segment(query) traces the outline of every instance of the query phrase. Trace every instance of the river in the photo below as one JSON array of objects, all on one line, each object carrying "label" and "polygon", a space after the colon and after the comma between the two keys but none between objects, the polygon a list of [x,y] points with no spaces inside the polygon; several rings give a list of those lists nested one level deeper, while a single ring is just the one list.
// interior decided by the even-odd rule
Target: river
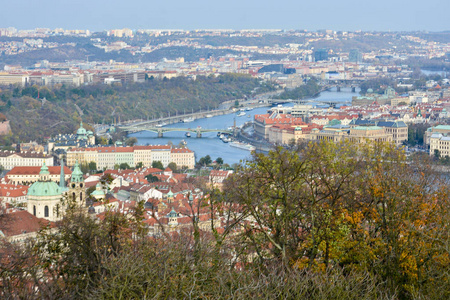
[{"label": "river", "polygon": [[[239,149],[224,143],[218,138],[216,133],[204,133],[201,138],[196,138],[194,133],[191,138],[185,138],[185,132],[165,132],[163,138],[158,138],[156,133],[152,132],[145,131],[134,133],[129,135],[138,138],[138,145],[164,145],[170,142],[177,146],[184,139],[187,143],[187,147],[195,152],[197,161],[201,157],[209,155],[213,161],[220,156],[226,164],[238,163],[242,160],[250,158],[250,151]],[[188,123],[179,123],[168,125],[165,127],[180,128],[196,128],[199,126],[203,128],[224,130],[233,125],[235,120],[238,127],[246,122],[253,120],[254,115],[267,113],[268,107],[264,107],[246,111],[246,116],[237,117],[235,113],[196,120]],[[337,92],[335,88],[331,90],[322,92],[316,99],[319,101],[343,101],[341,102],[351,101],[352,96],[359,95],[356,93],[352,93],[350,88],[342,88],[341,92]],[[282,106],[294,106],[291,102]]]}]

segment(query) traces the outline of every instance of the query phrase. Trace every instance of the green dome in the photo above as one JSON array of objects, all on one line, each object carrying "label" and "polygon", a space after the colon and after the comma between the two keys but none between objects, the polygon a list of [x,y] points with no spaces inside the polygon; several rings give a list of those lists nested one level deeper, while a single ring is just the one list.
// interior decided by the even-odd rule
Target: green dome
[{"label": "green dome", "polygon": [[56,196],[61,195],[62,191],[59,186],[55,182],[51,181],[39,181],[34,183],[33,183],[28,190],[28,195],[31,196]]},{"label": "green dome", "polygon": [[83,125],[82,121],[80,124],[80,128],[77,130],[77,134],[80,135],[86,135],[87,131],[86,130],[83,126]]},{"label": "green dome", "polygon": [[173,207],[170,213],[169,212],[169,217],[172,218],[178,217],[178,214],[174,209]]},{"label": "green dome", "polygon": [[95,189],[91,194],[91,195],[96,196],[105,196],[105,194],[100,184],[101,183],[97,183],[96,187],[96,191]]}]

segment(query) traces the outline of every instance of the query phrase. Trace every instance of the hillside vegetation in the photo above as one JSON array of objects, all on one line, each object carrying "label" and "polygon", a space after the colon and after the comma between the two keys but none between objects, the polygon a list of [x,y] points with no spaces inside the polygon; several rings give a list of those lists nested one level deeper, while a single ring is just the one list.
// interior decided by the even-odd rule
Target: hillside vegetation
[{"label": "hillside vegetation", "polygon": [[[183,77],[166,80],[148,80],[144,83],[121,85],[95,85],[78,87],[58,86],[51,88],[34,86],[25,88],[15,87],[0,90],[0,111],[7,116],[11,123],[13,136],[4,138],[4,143],[15,141],[42,140],[47,137],[60,133],[71,133],[75,131],[81,119],[87,123],[112,123],[119,118],[122,120],[156,118],[169,115],[181,114],[187,112],[216,108],[221,103],[227,100],[238,99],[251,95],[256,87],[260,94],[274,89],[271,85],[245,75],[228,74],[217,77],[197,77],[197,80],[191,80]],[[80,117],[75,104],[81,109],[84,116]],[[41,99],[37,99],[38,91]],[[47,99],[43,103],[42,98]]]}]

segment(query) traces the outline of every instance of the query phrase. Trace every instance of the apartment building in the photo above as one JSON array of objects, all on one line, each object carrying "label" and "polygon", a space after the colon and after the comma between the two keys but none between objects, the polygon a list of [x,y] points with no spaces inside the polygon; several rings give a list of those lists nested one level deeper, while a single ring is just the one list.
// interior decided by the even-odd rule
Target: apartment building
[{"label": "apartment building", "polygon": [[13,169],[14,167],[21,166],[42,166],[44,162],[48,166],[53,166],[53,157],[49,155],[45,154],[41,152],[29,151],[10,151],[6,150],[4,151],[0,151],[0,164],[4,169],[9,170]]},{"label": "apartment building", "polygon": [[113,169],[115,165],[119,165],[125,163],[132,167],[137,165],[138,163],[142,163],[146,167],[151,166],[153,161],[160,161],[166,167],[169,163],[174,162],[179,166],[188,166],[188,168],[193,168],[195,164],[195,159],[194,152],[186,148],[173,148],[169,145],[152,145],[150,146],[118,147],[104,147],[82,148],[75,148],[67,151],[67,162],[68,166],[73,166],[77,161],[81,164],[86,163],[95,162],[98,169]]}]

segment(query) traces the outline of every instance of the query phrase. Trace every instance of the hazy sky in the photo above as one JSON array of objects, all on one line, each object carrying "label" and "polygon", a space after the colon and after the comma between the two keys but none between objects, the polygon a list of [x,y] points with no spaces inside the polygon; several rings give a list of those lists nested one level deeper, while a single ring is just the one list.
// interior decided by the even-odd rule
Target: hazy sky
[{"label": "hazy sky", "polygon": [[252,28],[301,29],[313,30],[322,29],[345,30],[424,30],[437,31],[450,30],[450,0],[313,0],[304,1],[300,0],[228,0],[224,1],[204,0],[121,0],[4,0],[0,5],[0,27],[15,27],[19,29],[31,29],[39,27],[74,29],[89,29],[95,31],[117,28],[146,29],[184,29],[217,28],[241,29]]}]

